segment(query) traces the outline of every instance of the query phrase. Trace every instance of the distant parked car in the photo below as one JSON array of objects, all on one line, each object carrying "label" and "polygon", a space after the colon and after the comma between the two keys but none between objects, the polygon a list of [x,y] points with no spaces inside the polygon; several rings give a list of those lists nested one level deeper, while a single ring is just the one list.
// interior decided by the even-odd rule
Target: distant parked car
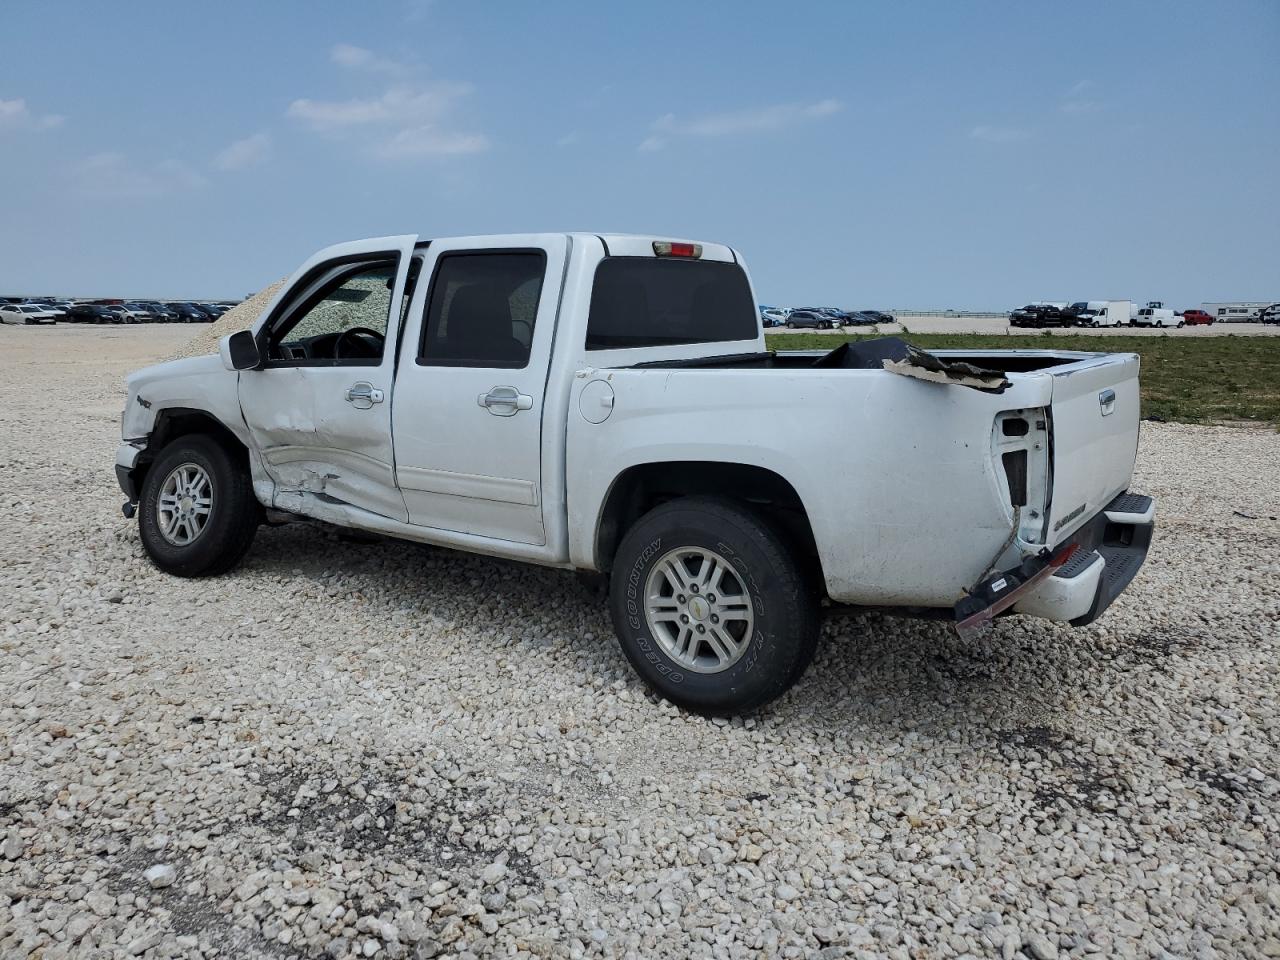
[{"label": "distant parked car", "polygon": [[882,315],[877,314],[873,311],[846,311],[844,317],[844,324],[850,326],[868,326],[887,321],[882,321],[877,318]]},{"label": "distant parked car", "polygon": [[119,317],[103,305],[88,303],[76,303],[69,308],[68,320],[72,322],[99,323],[120,323]]},{"label": "distant parked car", "polygon": [[156,322],[159,318],[156,312],[152,306],[143,302],[131,301],[123,304],[123,307],[135,318],[137,322],[145,322],[147,323]]},{"label": "distant parked car", "polygon": [[112,304],[107,304],[107,309],[119,318],[119,322],[127,324],[134,324],[142,322],[142,314],[136,313],[130,309],[123,303],[116,303]]},{"label": "distant parked car", "polygon": [[762,326],[767,327],[775,327],[785,325],[789,311],[781,308],[766,307],[761,309]]},{"label": "distant parked car", "polygon": [[40,300],[27,301],[28,305],[35,306],[54,314],[55,320],[61,320],[65,319],[67,313],[66,308],[52,301]]},{"label": "distant parked car", "polygon": [[1198,309],[1191,309],[1182,311],[1182,319],[1188,325],[1212,325],[1215,319],[1205,311]]},{"label": "distant parked car", "polygon": [[179,322],[179,317],[177,312],[166,304],[154,301],[140,301],[142,305],[149,309],[155,318],[155,322],[169,323],[170,322]]},{"label": "distant parked car", "polygon": [[189,302],[171,302],[168,306],[177,313],[179,322],[194,323],[210,322],[213,318],[196,304]]},{"label": "distant parked car", "polygon": [[1012,311],[1009,317],[1010,327],[1064,327],[1076,325],[1076,317],[1055,305],[1046,303],[1038,303],[1027,305]]},{"label": "distant parked car", "polygon": [[848,314],[844,311],[838,308],[830,307],[823,307],[817,311],[829,317],[832,321],[832,329],[838,329],[846,324],[848,320]]},{"label": "distant parked car", "polygon": [[229,308],[224,305],[217,303],[202,303],[197,306],[199,306],[215,320],[221,317]]},{"label": "distant parked car", "polygon": [[891,314],[885,312],[873,310],[861,310],[856,312],[864,316],[871,317],[875,323],[897,323],[896,318]]},{"label": "distant parked car", "polygon": [[8,324],[36,325],[57,323],[57,313],[40,305],[25,303],[18,304],[6,304],[0,307],[0,322]]},{"label": "distant parked car", "polygon": [[827,326],[832,329],[838,329],[843,325],[845,317],[844,312],[836,308],[830,307],[806,307],[798,309],[802,312],[814,314],[827,320]]},{"label": "distant parked car", "polygon": [[1259,319],[1262,324],[1276,324],[1280,325],[1280,302],[1276,302],[1264,307],[1259,314]]},{"label": "distant parked car", "polygon": [[789,328],[802,328],[831,329],[834,325],[832,318],[824,314],[811,310],[793,310],[786,319],[785,325]]}]

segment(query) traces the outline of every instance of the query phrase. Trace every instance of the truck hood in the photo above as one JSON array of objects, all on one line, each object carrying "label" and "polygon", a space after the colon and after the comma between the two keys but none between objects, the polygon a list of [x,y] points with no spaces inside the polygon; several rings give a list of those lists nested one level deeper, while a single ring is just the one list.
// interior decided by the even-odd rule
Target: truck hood
[{"label": "truck hood", "polygon": [[195,375],[207,375],[217,373],[230,374],[223,366],[221,358],[216,354],[167,361],[152,365],[130,373],[126,378],[126,384],[132,394],[146,385],[175,378],[185,378]]}]

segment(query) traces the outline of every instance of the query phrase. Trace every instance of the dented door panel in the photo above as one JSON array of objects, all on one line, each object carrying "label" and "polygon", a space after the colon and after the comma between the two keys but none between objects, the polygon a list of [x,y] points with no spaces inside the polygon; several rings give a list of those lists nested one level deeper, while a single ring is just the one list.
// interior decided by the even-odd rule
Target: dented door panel
[{"label": "dented door panel", "polygon": [[[414,237],[396,237],[342,245],[340,257],[398,251],[399,259],[393,283],[384,352],[378,364],[346,365],[280,366],[240,373],[239,394],[243,415],[260,453],[263,468],[275,485],[271,502],[282,509],[295,509],[300,495],[335,501],[403,523],[408,517],[404,499],[396,485],[390,415],[394,378],[394,351]],[[319,259],[299,272],[299,278],[325,260]]]}]

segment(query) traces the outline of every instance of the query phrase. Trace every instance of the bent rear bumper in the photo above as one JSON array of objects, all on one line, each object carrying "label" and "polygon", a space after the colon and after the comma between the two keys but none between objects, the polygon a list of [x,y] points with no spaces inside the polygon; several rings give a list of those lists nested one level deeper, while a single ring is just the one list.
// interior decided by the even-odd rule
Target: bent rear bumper
[{"label": "bent rear bumper", "polygon": [[1071,542],[990,578],[954,607],[957,629],[963,636],[979,632],[997,616],[1006,611],[1084,626],[1096,620],[1135,577],[1146,558],[1154,528],[1154,500],[1144,495],[1122,493],[1075,533]]}]

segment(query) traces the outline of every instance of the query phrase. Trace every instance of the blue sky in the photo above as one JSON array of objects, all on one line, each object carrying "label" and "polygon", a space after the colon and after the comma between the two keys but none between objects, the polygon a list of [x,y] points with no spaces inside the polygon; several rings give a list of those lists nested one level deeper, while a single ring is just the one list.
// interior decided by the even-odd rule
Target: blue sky
[{"label": "blue sky", "polygon": [[1010,307],[1030,299],[1159,298],[1181,307],[1207,300],[1280,298],[1280,2],[1206,3],[519,3],[387,0],[383,3],[6,3],[4,7],[0,97],[0,291],[206,297],[243,295],[288,272],[319,246],[363,236],[413,232],[426,236],[538,230],[632,231],[731,242],[747,255],[761,301],[866,307]]}]

